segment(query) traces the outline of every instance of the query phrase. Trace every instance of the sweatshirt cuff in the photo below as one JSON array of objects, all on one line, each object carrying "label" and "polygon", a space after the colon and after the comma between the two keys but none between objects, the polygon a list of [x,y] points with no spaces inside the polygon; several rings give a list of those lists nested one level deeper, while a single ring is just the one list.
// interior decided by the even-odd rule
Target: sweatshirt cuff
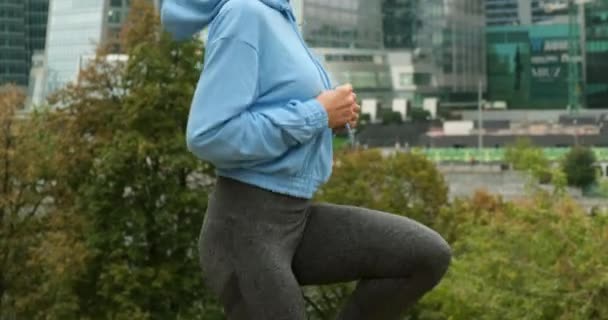
[{"label": "sweatshirt cuff", "polygon": [[326,129],[329,125],[328,115],[323,105],[315,98],[307,101],[303,104],[305,108],[305,116],[307,124],[318,130]]}]

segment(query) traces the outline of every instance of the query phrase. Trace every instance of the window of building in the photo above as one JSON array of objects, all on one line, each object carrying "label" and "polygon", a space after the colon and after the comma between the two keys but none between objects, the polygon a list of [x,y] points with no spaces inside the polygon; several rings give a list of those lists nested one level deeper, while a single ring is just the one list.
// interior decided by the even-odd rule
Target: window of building
[{"label": "window of building", "polygon": [[399,82],[400,86],[411,86],[413,83],[413,75],[410,73],[400,73],[399,76]]},{"label": "window of building", "polygon": [[423,73],[415,73],[413,77],[414,84],[417,85],[422,86],[426,86],[431,85],[432,80],[432,76],[431,74]]},{"label": "window of building", "polygon": [[392,79],[390,73],[386,72],[379,72],[378,75],[378,86],[384,88],[388,88],[392,87]]},{"label": "window of building", "polygon": [[355,87],[364,88],[376,88],[377,86],[376,74],[373,72],[353,72],[352,75],[352,80],[353,84]]},{"label": "window of building", "polygon": [[120,23],[121,19],[121,15],[120,11],[116,10],[110,10],[108,13],[108,22],[112,23],[116,23],[116,24]]}]

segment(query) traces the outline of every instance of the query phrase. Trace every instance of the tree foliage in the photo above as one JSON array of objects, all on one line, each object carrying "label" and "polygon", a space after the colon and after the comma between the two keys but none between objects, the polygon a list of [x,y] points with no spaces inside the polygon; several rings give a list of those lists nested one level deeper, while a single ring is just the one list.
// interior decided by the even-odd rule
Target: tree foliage
[{"label": "tree foliage", "polygon": [[427,223],[433,220],[443,206],[447,204],[447,193],[448,189],[443,177],[431,161],[421,154],[415,153],[398,153],[385,157],[378,151],[366,151],[349,152],[339,155],[334,162],[334,173],[331,179],[321,190],[317,198],[321,201],[343,204],[356,205],[407,216],[422,222]]},{"label": "tree foliage", "polygon": [[575,147],[568,153],[563,161],[563,170],[566,175],[568,183],[571,186],[582,188],[587,188],[593,185],[597,179],[597,173],[594,165],[596,161],[595,155],[590,148],[579,147]]},{"label": "tree foliage", "polygon": [[25,117],[19,113],[25,101],[25,95],[16,87],[8,85],[0,88],[0,319],[24,318],[35,319],[43,315],[58,318],[68,314],[76,308],[76,297],[72,288],[76,281],[74,274],[83,268],[87,252],[76,233],[82,221],[59,209],[61,201],[56,200],[60,188],[57,183],[54,165],[59,159],[56,137],[49,135],[50,118],[33,113],[30,117]]},{"label": "tree foliage", "polygon": [[382,120],[382,124],[388,125],[391,124],[402,124],[404,119],[403,118],[402,114],[398,112],[390,110],[382,110],[379,115],[380,119]]},{"label": "tree foliage", "polygon": [[505,153],[505,161],[513,166],[515,170],[523,171],[528,173],[537,180],[543,183],[551,182],[552,174],[551,165],[549,160],[545,155],[542,149],[534,146],[530,139],[525,138],[523,139],[519,139],[513,144],[507,146]]},{"label": "tree foliage", "polygon": [[602,247],[607,238],[608,220],[606,216],[590,217],[570,199],[563,197],[555,197],[545,193],[540,193],[529,200],[517,203],[508,203],[491,195],[479,194],[469,200],[458,201],[443,213],[448,222],[441,225],[442,232],[449,236],[455,255],[449,274],[439,288],[425,299],[420,308],[417,319],[608,319],[608,309],[603,301],[608,300],[608,256],[596,253],[605,251]]},{"label": "tree foliage", "polygon": [[422,122],[431,120],[432,116],[430,112],[429,111],[422,108],[412,108],[409,116],[413,122]]},{"label": "tree foliage", "polygon": [[84,221],[82,228],[73,234],[80,237],[77,245],[87,253],[74,252],[84,266],[70,274],[74,281],[61,283],[70,290],[71,308],[61,314],[49,312],[54,304],[39,305],[37,314],[15,312],[18,317],[37,318],[45,314],[52,319],[221,319],[221,310],[204,288],[198,263],[197,240],[207,201],[206,192],[213,178],[209,166],[196,160],[186,149],[184,136],[190,100],[201,69],[202,43],[195,40],[177,44],[166,34],[161,33],[157,13],[146,0],[133,1],[128,26],[122,36],[122,46],[128,54],[128,60],[108,60],[107,48],[101,47],[96,58],[89,67],[80,74],[78,81],[57,93],[49,102],[57,109],[47,121],[52,135],[56,138],[61,155],[52,168],[61,187],[55,206],[73,214]]}]

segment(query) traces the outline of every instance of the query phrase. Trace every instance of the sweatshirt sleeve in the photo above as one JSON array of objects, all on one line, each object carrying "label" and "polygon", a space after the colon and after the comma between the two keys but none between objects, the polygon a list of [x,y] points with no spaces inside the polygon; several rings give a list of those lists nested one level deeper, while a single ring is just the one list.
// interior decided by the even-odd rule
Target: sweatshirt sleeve
[{"label": "sweatshirt sleeve", "polygon": [[201,159],[206,160],[223,169],[250,167],[282,156],[293,147],[307,142],[328,127],[327,113],[321,104],[315,99],[304,101],[292,100],[284,105],[256,110],[251,108],[258,95],[259,59],[257,50],[245,41],[233,38],[220,38],[209,45],[206,54],[205,67],[197,88],[190,113],[187,132],[188,149]]}]

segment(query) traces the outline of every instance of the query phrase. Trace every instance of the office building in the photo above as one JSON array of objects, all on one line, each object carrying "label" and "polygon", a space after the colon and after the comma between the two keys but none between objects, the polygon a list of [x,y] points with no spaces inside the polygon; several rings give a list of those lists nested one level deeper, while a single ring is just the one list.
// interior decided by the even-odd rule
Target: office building
[{"label": "office building", "polygon": [[539,1],[523,0],[485,0],[486,19],[486,23],[488,26],[507,25],[521,25],[530,24],[532,21],[532,12],[533,2],[537,3]]},{"label": "office building", "polygon": [[584,21],[585,27],[585,46],[586,52],[584,64],[586,80],[585,88],[586,96],[586,105],[590,108],[608,108],[608,1],[603,1],[595,1],[585,5],[585,17]]},{"label": "office building", "polygon": [[0,0],[0,84],[11,83],[26,87],[28,84],[29,73],[32,62],[32,57],[36,51],[43,50],[45,41],[47,20],[48,6],[49,0]]},{"label": "office building", "polygon": [[293,3],[294,8],[299,14],[301,29],[305,40],[311,47],[336,48],[373,49],[381,49],[383,45],[382,32],[382,17],[380,7],[380,1],[358,0],[329,1],[323,0],[300,0]]},{"label": "office building", "polygon": [[537,24],[563,24],[568,22],[568,12],[569,6],[567,0],[485,0],[486,22],[487,26],[507,26]]},{"label": "office building", "polygon": [[447,102],[475,102],[480,81],[485,87],[485,50],[483,29],[485,25],[484,9],[482,2],[459,0],[452,1],[438,0],[417,1],[413,0],[383,0],[384,22],[384,43],[386,48],[390,49],[389,58],[397,96],[420,104],[424,98],[435,97]]},{"label": "office building", "polygon": [[[98,46],[103,43],[111,45],[112,53],[120,53],[119,37],[122,26],[128,15],[131,0],[52,0],[49,8],[46,47],[44,58],[38,58],[37,64],[31,73],[38,78],[31,80],[29,90],[32,103],[41,104],[47,96],[71,82],[76,81],[79,73],[85,66],[90,57],[94,55]],[[158,7],[162,4],[162,0],[153,0],[154,4]]]},{"label": "office building", "polygon": [[535,24],[564,24],[568,23],[568,12],[570,8],[569,4],[569,0],[535,0],[531,2],[532,6],[532,22]]},{"label": "office building", "polygon": [[[584,28],[573,28],[567,23],[558,23],[554,22],[523,26],[507,26],[487,27],[488,63],[488,100],[493,101],[504,101],[510,109],[561,109],[566,110],[569,104],[569,96],[579,90],[581,105],[587,108],[599,109],[608,107],[608,1],[594,1],[584,5],[581,14],[577,20]],[[569,73],[571,65],[570,52],[572,45],[581,46],[583,54],[577,61],[579,84],[578,89],[569,85],[572,80]],[[573,35],[570,30],[576,30]]]},{"label": "office building", "polygon": [[523,26],[505,26],[491,27],[487,29],[488,67],[488,88],[487,99],[491,101],[505,101],[509,109],[566,109],[568,102],[568,76],[569,26],[565,24],[539,24]]},{"label": "office building", "polygon": [[388,49],[396,49],[413,48],[416,37],[416,32],[418,27],[422,22],[418,13],[418,1],[405,0],[383,0],[382,6],[384,46]]},{"label": "office building", "polygon": [[98,46],[102,41],[107,18],[108,1],[88,0],[83,1],[61,0],[53,0],[49,9],[48,36],[46,46],[46,81],[45,96],[59,89],[69,82],[75,81],[81,66],[81,58],[85,55],[93,54]]}]

